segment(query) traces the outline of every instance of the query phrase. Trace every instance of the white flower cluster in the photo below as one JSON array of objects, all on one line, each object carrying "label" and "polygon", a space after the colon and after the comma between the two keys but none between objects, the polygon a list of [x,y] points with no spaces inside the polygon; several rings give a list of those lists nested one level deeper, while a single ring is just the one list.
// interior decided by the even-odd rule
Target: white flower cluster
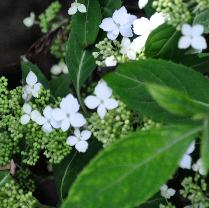
[{"label": "white flower cluster", "polygon": [[71,6],[68,11],[69,16],[70,15],[73,15],[77,13],[77,12],[86,13],[87,11],[86,6],[83,4],[77,2],[77,0],[75,2],[71,4]]},{"label": "white flower cluster", "polygon": [[[36,123],[41,126],[42,126],[42,130],[46,133],[51,133],[55,129],[60,129],[64,132],[68,131],[71,127],[75,129],[75,136],[70,136],[67,140],[67,144],[74,146],[80,152],[86,152],[88,145],[87,141],[91,136],[91,132],[85,130],[80,133],[79,128],[83,128],[86,124],[86,120],[83,115],[79,112],[80,106],[77,99],[71,94],[69,94],[61,100],[59,108],[52,109],[52,107],[48,106],[45,107],[42,113],[37,110],[33,109],[31,105],[28,103],[29,99],[23,99],[27,102],[23,106],[23,114],[20,119],[21,125],[25,125],[32,121]],[[28,98],[33,96],[37,98],[39,93],[41,84],[37,82],[37,77],[33,72],[29,72],[26,78],[27,85],[23,89],[27,88],[27,93],[25,89],[23,93],[23,98]]]},{"label": "white flower cluster", "polygon": [[176,191],[174,189],[170,188],[168,188],[168,187],[166,184],[164,185],[160,188],[161,194],[161,196],[165,198],[165,199],[169,199],[173,196],[175,195]]},{"label": "white flower cluster", "polygon": [[[120,53],[125,56],[127,56],[129,60],[136,60],[138,54],[140,54],[143,50],[148,37],[150,33],[160,25],[165,22],[164,18],[161,13],[156,13],[152,15],[150,19],[143,17],[137,19],[137,17],[128,13],[125,7],[123,7],[115,11],[112,17],[107,18],[103,19],[102,23],[100,24],[100,28],[107,32],[107,36],[110,40],[114,40],[121,34],[123,37],[121,44],[121,49]],[[116,57],[112,56],[106,58],[105,63],[108,67],[117,65]],[[147,1],[139,1],[140,8],[146,5]],[[139,36],[131,40],[134,35]]]}]

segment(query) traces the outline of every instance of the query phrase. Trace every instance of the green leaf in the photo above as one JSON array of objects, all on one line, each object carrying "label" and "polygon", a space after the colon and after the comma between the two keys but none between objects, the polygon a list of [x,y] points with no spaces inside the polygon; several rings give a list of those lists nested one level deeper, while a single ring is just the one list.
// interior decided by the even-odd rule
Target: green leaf
[{"label": "green leaf", "polygon": [[100,0],[100,2],[102,10],[102,16],[105,17],[110,17],[113,13],[115,10],[120,8],[122,4],[121,0]]},{"label": "green leaf", "polygon": [[10,173],[7,171],[0,171],[0,187],[4,185],[6,183],[11,179]]},{"label": "green leaf", "polygon": [[79,12],[74,15],[72,19],[72,29],[76,39],[83,48],[85,48],[94,43],[96,40],[99,30],[99,25],[101,22],[101,10],[100,5],[98,0],[83,0],[78,3],[82,3],[86,5],[87,11],[86,13],[81,13]]},{"label": "green leaf", "polygon": [[149,59],[143,60],[131,62],[119,65],[115,72],[110,73],[103,78],[108,82],[110,86],[120,97],[122,101],[126,103],[128,107],[153,119],[157,121],[166,122],[174,122],[182,120],[178,117],[170,114],[157,104],[146,90],[145,83],[150,83],[163,85],[177,90],[188,95],[191,99],[198,100],[205,103],[209,103],[209,80],[201,74],[185,66],[172,63],[172,62],[160,60]]},{"label": "green leaf", "polygon": [[84,154],[80,154],[77,152],[73,152],[67,157],[59,164],[53,166],[54,175],[55,181],[57,188],[58,194],[61,201],[67,197],[68,191],[72,183],[73,183],[77,176],[81,171],[89,162],[98,152],[101,148],[101,144],[96,141],[98,140],[94,139],[89,145],[89,147],[86,153]]},{"label": "green leaf", "polygon": [[199,13],[198,12],[194,19],[193,24],[200,24],[204,26],[204,31],[205,33],[209,33],[209,18],[208,20],[209,13],[209,9],[207,9],[203,11]]},{"label": "green leaf", "polygon": [[153,1],[154,0],[149,0],[148,3],[144,9],[147,17],[149,18],[155,13],[155,9],[152,7]]},{"label": "green leaf", "polygon": [[180,32],[178,31],[172,26],[165,24],[164,24],[160,26],[153,31],[152,31],[147,40],[145,47],[145,53],[146,57],[151,57],[160,58],[171,59],[174,57],[178,56],[183,52],[178,49],[178,41],[180,37]]},{"label": "green leaf", "polygon": [[169,112],[180,116],[187,116],[192,117],[196,119],[202,119],[209,114],[209,106],[207,103],[203,103],[199,101],[191,99],[191,98],[183,93],[173,89],[167,87],[154,84],[147,84],[148,91],[157,102],[158,104]]},{"label": "green leaf", "polygon": [[203,127],[203,134],[201,140],[202,138],[201,142],[202,140],[201,149],[201,156],[203,164],[204,169],[208,172],[209,170],[209,122],[208,118],[204,120]]},{"label": "green leaf", "polygon": [[23,82],[25,83],[26,78],[29,72],[31,71],[36,74],[37,78],[38,78],[38,82],[43,83],[41,84],[47,88],[49,88],[49,86],[48,81],[45,76],[42,72],[38,67],[38,66],[35,65],[30,62],[26,62],[22,61],[21,63],[22,75]]},{"label": "green leaf", "polygon": [[50,81],[50,87],[52,94],[56,97],[65,97],[69,92],[69,87],[71,83],[71,80],[69,76],[65,74],[62,75],[58,77],[56,77]]},{"label": "green leaf", "polygon": [[174,125],[150,130],[142,132],[138,132],[131,134],[125,138],[108,147],[99,154],[84,170],[79,176],[73,185],[70,191],[67,199],[61,208],[91,208],[95,207],[104,208],[131,208],[142,204],[156,193],[159,189],[174,173],[178,166],[179,162],[190,144],[202,127],[198,127],[187,125]]}]

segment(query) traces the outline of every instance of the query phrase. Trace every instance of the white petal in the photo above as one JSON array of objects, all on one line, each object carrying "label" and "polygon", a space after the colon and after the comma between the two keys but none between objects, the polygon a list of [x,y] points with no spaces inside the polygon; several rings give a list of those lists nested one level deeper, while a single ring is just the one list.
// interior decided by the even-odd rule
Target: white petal
[{"label": "white petal", "polygon": [[50,119],[51,119],[52,115],[52,108],[50,106],[46,106],[44,110],[43,109],[43,114],[45,118]]},{"label": "white petal", "polygon": [[61,109],[66,113],[73,113],[78,112],[78,111],[80,107],[80,106],[77,99],[72,95],[70,93],[69,95],[62,99],[61,103],[60,104]]},{"label": "white petal", "polygon": [[107,18],[103,19],[103,20],[99,27],[105,31],[108,32],[115,30],[116,27],[117,29],[117,27],[112,18]]},{"label": "white petal", "polygon": [[64,119],[61,123],[61,128],[63,132],[66,132],[70,127],[70,123],[69,119]]},{"label": "white petal", "polygon": [[50,123],[46,122],[42,127],[42,130],[46,133],[51,133],[53,129],[52,130],[52,125],[51,127]]},{"label": "white petal", "polygon": [[83,4],[79,4],[78,7],[79,12],[84,13],[88,12],[87,11],[86,6]]},{"label": "white petal", "polygon": [[184,154],[184,156],[180,163],[180,167],[184,169],[191,169],[192,160],[191,156],[186,154],[185,156]]},{"label": "white petal", "polygon": [[33,122],[34,120],[37,124],[41,125],[45,125],[43,124],[47,123],[47,119],[40,115],[41,116],[36,116],[38,117],[34,118]]},{"label": "white petal", "polygon": [[203,25],[202,25],[196,24],[198,25],[194,25],[192,28],[192,35],[193,37],[202,35],[204,31],[204,29]]},{"label": "white petal", "polygon": [[131,25],[127,24],[127,25],[120,26],[119,30],[122,36],[125,37],[133,37],[133,34]]},{"label": "white petal", "polygon": [[90,109],[94,109],[97,108],[100,103],[99,99],[95,96],[88,96],[84,101],[85,105]]},{"label": "white petal", "polygon": [[30,120],[30,116],[26,114],[24,115],[22,115],[20,119],[20,123],[23,125],[24,125],[28,124]]},{"label": "white petal", "polygon": [[26,78],[26,82],[29,86],[33,86],[36,82],[37,84],[37,76],[34,74],[36,73],[34,73],[31,71],[30,71],[27,76]]},{"label": "white petal", "polygon": [[105,100],[110,97],[111,97],[112,93],[112,89],[108,87],[106,82],[102,81],[100,81],[96,87],[94,92],[97,97],[103,100]]},{"label": "white petal", "polygon": [[148,1],[149,0],[139,0],[138,3],[139,8],[142,9],[147,5]]},{"label": "white petal", "polygon": [[188,149],[186,153],[189,154],[191,154],[195,149],[195,142],[192,142]]},{"label": "white petal", "polygon": [[165,19],[162,13],[159,13],[157,12],[151,16],[150,21],[150,26],[152,30],[156,29],[158,26],[162,25],[165,21]]},{"label": "white petal", "polygon": [[137,55],[135,50],[131,49],[127,51],[127,55],[130,60],[136,60],[136,55]]},{"label": "white petal", "polygon": [[88,143],[85,141],[78,141],[80,142],[76,143],[75,148],[76,148],[78,152],[82,152],[83,153],[87,151],[88,147]]},{"label": "white petal", "polygon": [[113,19],[116,24],[123,25],[127,24],[129,20],[129,13],[128,15],[127,10],[124,6],[122,7],[118,10],[116,10],[113,14]]},{"label": "white petal", "polygon": [[23,106],[23,109],[22,109],[24,113],[29,114],[31,113],[32,109],[32,107],[27,103],[26,102]]},{"label": "white petal", "polygon": [[112,31],[107,33],[107,35],[108,39],[113,40],[117,39],[117,38],[119,34],[119,28],[118,30],[118,34],[114,34]]},{"label": "white petal", "polygon": [[31,17],[28,17],[24,19],[23,22],[24,25],[29,28],[33,26],[34,25],[34,21],[35,20],[31,19]]},{"label": "white petal", "polygon": [[109,56],[111,57],[107,57],[105,60],[105,65],[108,67],[113,67],[117,65],[117,62],[114,56]]},{"label": "white petal", "polygon": [[42,85],[41,83],[36,83],[33,88],[32,91],[32,95],[36,98],[38,98],[39,93],[41,89]]},{"label": "white petal", "polygon": [[76,128],[74,131],[74,135],[78,138],[82,137],[81,136],[81,133],[79,129],[80,128]]},{"label": "white petal", "polygon": [[53,120],[55,119],[50,119],[50,122],[53,128],[57,129],[61,127],[61,122],[59,121],[60,122]]},{"label": "white petal", "polygon": [[190,47],[191,43],[191,38],[186,36],[182,36],[179,41],[178,44],[178,48],[181,49],[186,49]]},{"label": "white petal", "polygon": [[71,146],[73,146],[79,142],[78,138],[74,136],[69,136],[67,139],[67,144]]},{"label": "white petal", "polygon": [[192,34],[192,27],[188,24],[183,24],[181,30],[182,34],[186,36],[191,36]]},{"label": "white petal", "polygon": [[191,45],[194,49],[201,50],[208,48],[207,47],[207,43],[204,37],[202,36],[197,37],[199,36],[195,37],[191,40]]},{"label": "white petal", "polygon": [[59,108],[55,108],[57,109],[53,109],[52,112],[52,118],[56,121],[60,121],[64,119],[65,117],[65,113]]},{"label": "white petal", "polygon": [[31,119],[36,122],[36,119],[41,116],[40,112],[36,110],[33,110],[31,113]]},{"label": "white petal", "polygon": [[70,122],[73,127],[75,128],[79,128],[85,125],[86,124],[86,120],[82,114],[78,113],[73,113],[75,114],[71,114],[70,118]]},{"label": "white petal", "polygon": [[102,104],[98,106],[100,107],[97,108],[97,112],[101,119],[105,118],[104,117],[107,112],[106,108],[104,107],[106,106]]},{"label": "white petal", "polygon": [[81,140],[85,141],[88,140],[91,136],[93,134],[89,131],[87,130],[85,130],[81,132]]},{"label": "white petal", "polygon": [[[129,49],[127,48],[129,48],[131,44],[131,40],[129,38],[125,37],[124,36],[121,42],[121,46],[125,51]],[[127,53],[125,52],[124,52],[125,55]],[[122,53],[122,54],[123,54],[123,53]]]},{"label": "white petal", "polygon": [[150,22],[147,18],[143,17],[141,18],[140,18],[134,21],[133,26],[133,30],[136,35],[145,35],[149,34],[151,30],[150,29]]},{"label": "white petal", "polygon": [[132,49],[137,52],[139,53],[144,49],[148,36],[144,35],[142,36],[138,36],[140,37],[135,38],[131,44],[130,48],[131,46],[131,50]]},{"label": "white petal", "polygon": [[68,13],[69,15],[73,15],[77,13],[78,10],[77,5],[76,3],[76,5],[73,3],[72,2],[70,9],[69,7]]},{"label": "white petal", "polygon": [[111,110],[117,108],[119,104],[117,100],[116,102],[116,100],[111,98],[112,99],[107,99],[104,103],[105,107],[109,110]]},{"label": "white petal", "polygon": [[54,75],[58,75],[62,72],[62,68],[58,65],[54,65],[53,67],[52,65],[50,72]]}]

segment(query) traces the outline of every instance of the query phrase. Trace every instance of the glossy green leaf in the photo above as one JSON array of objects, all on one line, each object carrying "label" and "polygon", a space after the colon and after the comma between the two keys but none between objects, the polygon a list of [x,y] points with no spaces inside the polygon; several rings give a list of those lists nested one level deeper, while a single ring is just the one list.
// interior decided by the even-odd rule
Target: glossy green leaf
[{"label": "glossy green leaf", "polygon": [[203,11],[199,13],[198,12],[194,19],[193,24],[200,24],[204,26],[204,31],[205,33],[209,33],[209,18],[208,20],[209,13],[209,9],[207,9]]},{"label": "glossy green leaf", "polygon": [[78,177],[71,189],[68,198],[61,208],[91,208],[95,207],[104,208],[132,208],[142,204],[156,193],[159,189],[174,173],[178,166],[179,162],[193,139],[195,139],[196,135],[201,129],[201,127],[182,125],[174,125],[131,134],[125,138],[108,147],[99,154],[84,170]]},{"label": "glossy green leaf", "polygon": [[209,120],[208,118],[204,120],[203,127],[203,132],[202,136],[201,140],[202,138],[201,151],[201,156],[204,168],[208,173],[209,169]]},{"label": "glossy green leaf", "polygon": [[179,31],[175,31],[177,30],[173,27],[169,25],[165,24],[164,24],[160,26],[153,31],[151,33],[149,36],[145,46],[145,55],[148,57],[155,57],[162,58],[171,59],[174,57],[179,56],[180,53],[183,53],[177,47],[180,36],[181,35]]},{"label": "glossy green leaf", "polygon": [[167,111],[180,116],[187,116],[202,120],[205,116],[209,115],[209,106],[207,103],[203,103],[197,100],[194,100],[189,97],[181,92],[175,90],[167,87],[154,84],[147,84],[148,91],[157,102],[160,106],[167,110]]},{"label": "glossy green leaf", "polygon": [[0,171],[0,187],[4,185],[6,183],[11,179],[10,173],[7,171]]},{"label": "glossy green leaf", "polygon": [[84,3],[87,9],[87,13],[83,13],[77,12],[76,15],[73,16],[72,21],[72,29],[76,39],[83,48],[85,48],[94,43],[96,40],[99,30],[99,25],[101,22],[101,10],[99,2],[99,0],[83,0],[78,3]]},{"label": "glossy green leaf", "polygon": [[100,2],[102,10],[102,16],[105,17],[110,17],[113,13],[115,10],[120,8],[122,4],[121,0],[100,0]]},{"label": "glossy green leaf", "polygon": [[52,93],[55,97],[59,96],[60,97],[65,97],[69,92],[69,88],[71,83],[71,79],[70,78],[67,74],[64,74],[58,77],[56,77],[50,81],[50,88]]},{"label": "glossy green leaf", "polygon": [[46,86],[44,87],[49,88],[48,80],[47,79],[40,69],[39,70],[38,66],[35,65],[30,62],[26,62],[22,61],[21,65],[22,73],[22,77],[24,84],[26,79],[26,78],[29,72],[31,71],[36,74],[37,77],[39,82],[43,84],[43,86]]},{"label": "glossy green leaf", "polygon": [[147,17],[149,18],[155,13],[155,9],[152,7],[153,1],[154,0],[149,0],[148,3],[144,9]]},{"label": "glossy green leaf", "polygon": [[190,99],[198,100],[205,103],[209,103],[209,80],[205,77],[199,73],[189,68],[182,65],[175,64],[171,62],[160,60],[149,59],[145,60],[136,61],[119,65],[115,72],[110,73],[104,78],[109,84],[116,94],[118,94],[123,101],[133,110],[152,118],[157,121],[168,122],[172,122],[179,121],[180,118],[170,114],[157,104],[150,95],[146,89],[145,83],[150,83],[163,85],[180,91],[192,98]]}]

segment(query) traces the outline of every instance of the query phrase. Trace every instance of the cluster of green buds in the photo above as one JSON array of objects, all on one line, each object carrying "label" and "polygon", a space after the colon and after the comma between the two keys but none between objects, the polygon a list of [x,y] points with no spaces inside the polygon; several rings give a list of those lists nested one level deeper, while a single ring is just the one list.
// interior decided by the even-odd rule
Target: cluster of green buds
[{"label": "cluster of green buds", "polygon": [[107,113],[103,119],[100,118],[97,113],[93,113],[89,119],[89,121],[88,119],[89,124],[88,128],[92,133],[98,140],[98,141],[102,142],[104,147],[125,136],[130,132],[133,131],[133,125],[134,115],[132,111],[128,110],[127,106],[119,100],[119,107],[115,109],[108,112]]},{"label": "cluster of green buds", "polygon": [[154,128],[157,128],[161,126],[163,124],[153,121],[153,120],[146,117],[144,117],[141,123],[140,128],[142,131],[147,130]]},{"label": "cluster of green buds", "polygon": [[56,20],[59,12],[60,12],[61,8],[61,4],[57,1],[54,2],[52,2],[49,6],[45,11],[45,12],[40,15],[39,18],[39,24],[41,28],[41,30],[43,33],[47,33],[47,32],[56,28],[58,23],[53,21]]},{"label": "cluster of green buds", "polygon": [[101,67],[103,67],[105,66],[105,62],[106,58],[113,56],[114,56],[117,62],[118,63],[122,62],[123,58],[122,54],[120,52],[121,48],[121,44],[120,42],[116,40],[112,41],[106,38],[102,41],[101,41],[94,46],[98,49],[96,52],[93,52],[93,55],[96,60],[96,64]]},{"label": "cluster of green buds", "polygon": [[197,9],[201,11],[209,8],[209,0],[196,0],[197,4]]},{"label": "cluster of green buds", "polygon": [[200,176],[200,175],[197,174],[193,177],[195,178],[190,177],[186,177],[182,182],[181,184],[183,188],[180,192],[183,197],[188,199],[191,203],[193,208],[194,207],[209,207],[209,200],[207,196],[207,184],[205,179]]},{"label": "cluster of green buds", "polygon": [[177,208],[175,206],[170,203],[169,203],[165,205],[164,204],[160,204],[159,207],[160,208]]},{"label": "cluster of green buds", "polygon": [[24,192],[18,184],[12,179],[11,180],[0,186],[0,196],[1,208],[39,208],[37,200],[33,197],[32,192]]},{"label": "cluster of green buds", "polygon": [[153,5],[157,12],[161,12],[165,17],[168,23],[179,29],[182,24],[190,21],[192,16],[187,4],[182,0],[154,0]]}]

